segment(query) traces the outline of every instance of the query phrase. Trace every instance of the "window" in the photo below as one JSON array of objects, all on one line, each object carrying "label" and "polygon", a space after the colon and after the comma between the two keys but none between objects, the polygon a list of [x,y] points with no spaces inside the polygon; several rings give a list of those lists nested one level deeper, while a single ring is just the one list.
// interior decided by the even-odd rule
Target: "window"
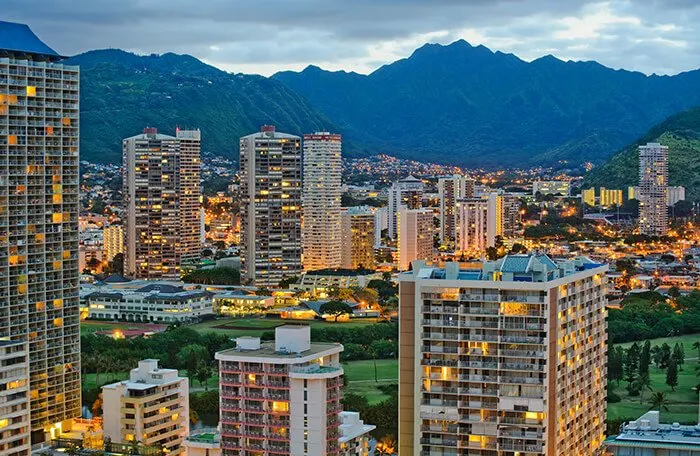
[{"label": "window", "polygon": [[36,95],[36,86],[27,86],[26,89],[26,96],[31,97],[35,97]]}]

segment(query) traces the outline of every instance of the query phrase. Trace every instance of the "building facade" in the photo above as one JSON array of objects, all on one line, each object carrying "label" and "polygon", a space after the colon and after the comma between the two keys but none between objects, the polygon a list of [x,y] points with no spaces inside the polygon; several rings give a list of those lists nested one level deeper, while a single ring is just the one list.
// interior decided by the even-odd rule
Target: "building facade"
[{"label": "building facade", "polygon": [[31,447],[30,436],[29,379],[29,356],[28,347],[25,342],[0,340],[0,454],[7,456],[29,456]]},{"label": "building facade", "polygon": [[638,195],[636,195],[639,201],[639,227],[642,234],[653,236],[664,236],[668,230],[668,212],[667,208],[668,196],[668,147],[657,143],[649,143],[639,147],[639,156],[640,162]]},{"label": "building facade", "polygon": [[124,253],[124,231],[122,225],[113,225],[111,226],[106,226],[103,230],[104,257],[106,261],[112,261],[115,255]]},{"label": "building facade", "polygon": [[339,365],[339,355],[343,348],[340,344],[310,343],[310,330],[308,326],[286,325],[276,328],[274,343],[261,343],[259,338],[241,337],[236,340],[236,348],[217,353],[216,358],[219,362],[220,390],[220,417],[222,452],[223,456],[240,456],[254,454],[262,456],[283,455],[340,455],[339,433],[343,368]]},{"label": "building facade", "polygon": [[29,354],[29,379],[32,444],[44,441],[49,431],[68,426],[71,418],[81,416],[79,313],[78,225],[79,203],[79,68],[61,63],[62,57],[38,39],[26,25],[0,21],[0,184],[0,296],[0,338],[27,342]]},{"label": "building facade", "polygon": [[553,195],[568,196],[570,193],[570,182],[566,181],[559,181],[553,180],[549,181],[533,181],[532,192],[534,197],[538,192],[542,195]]},{"label": "building facade", "polygon": [[287,276],[299,275],[302,269],[302,243],[301,234],[302,188],[301,137],[276,132],[274,126],[263,126],[260,132],[240,138],[240,187],[242,222],[243,264],[243,278],[258,286],[277,286],[281,279]]},{"label": "building facade", "polygon": [[342,242],[341,253],[341,267],[347,269],[356,269],[360,268],[371,269],[375,268],[375,253],[374,249],[375,239],[375,215],[368,207],[352,207],[341,212],[341,238]]},{"label": "building facade", "polygon": [[402,310],[399,319],[399,454],[499,456],[518,456],[598,455],[604,439],[606,404],[606,352],[605,291],[607,266],[580,259],[557,264],[544,255],[509,255],[495,262],[484,262],[479,270],[460,270],[458,263],[447,263],[444,269],[425,267],[424,263],[416,262],[412,271],[400,275],[399,306]]},{"label": "building facade", "polygon": [[303,150],[303,264],[305,270],[314,270],[341,267],[341,186],[342,161],[341,156],[342,142],[341,135],[323,132],[304,135]]},{"label": "building facade", "polygon": [[668,186],[667,206],[673,206],[680,201],[684,201],[686,197],[685,192],[685,187],[681,186]]},{"label": "building facade", "polygon": [[148,447],[164,448],[169,455],[185,455],[184,439],[189,433],[189,386],[188,379],[179,377],[177,370],[158,368],[158,360],[149,359],[140,361],[137,368],[131,370],[129,380],[102,386],[103,404],[103,426],[104,436],[114,442],[137,442]]},{"label": "building facade", "polygon": [[365,424],[362,419],[361,421],[359,412],[352,412],[344,411],[339,413],[340,425],[340,435],[339,439],[340,445],[340,456],[374,456],[374,441],[369,433],[374,430],[377,426]]},{"label": "building facade", "polygon": [[145,128],[143,134],[123,139],[123,188],[125,211],[125,273],[131,277],[157,280],[164,279],[176,280],[180,278],[182,264],[195,261],[200,257],[201,250],[199,201],[200,195],[200,131],[176,130],[176,136],[159,134],[155,128]]},{"label": "building facade", "polygon": [[439,178],[438,183],[438,189],[440,204],[440,240],[443,245],[453,246],[456,240],[456,234],[458,221],[457,204],[457,200],[473,197],[474,187],[474,181],[463,176],[457,175]]},{"label": "building facade", "polygon": [[397,241],[398,249],[398,264],[399,270],[403,271],[408,269],[412,261],[417,260],[432,260],[433,256],[433,245],[434,217],[431,209],[401,209],[398,214],[397,219],[397,227],[398,237]]},{"label": "building facade", "polygon": [[393,183],[389,189],[388,208],[388,237],[395,240],[398,235],[397,221],[398,213],[401,209],[420,209],[422,206],[422,201],[424,190],[424,185],[422,181],[412,175]]},{"label": "building facade", "polygon": [[600,187],[599,191],[599,195],[600,206],[607,207],[614,206],[612,205],[621,206],[623,203],[623,191],[618,189],[607,189],[604,187]]}]

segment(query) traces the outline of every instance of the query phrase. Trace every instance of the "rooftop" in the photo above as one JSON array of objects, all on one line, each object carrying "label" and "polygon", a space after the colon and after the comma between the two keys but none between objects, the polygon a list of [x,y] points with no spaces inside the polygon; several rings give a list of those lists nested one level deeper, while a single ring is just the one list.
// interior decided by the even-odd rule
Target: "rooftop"
[{"label": "rooftop", "polygon": [[59,60],[63,57],[38,38],[30,28],[25,24],[2,21],[0,21],[0,50],[31,54],[46,57],[50,60]]},{"label": "rooftop", "polygon": [[265,342],[261,344],[259,349],[253,350],[245,350],[234,348],[217,352],[216,359],[222,359],[219,357],[252,358],[261,358],[271,360],[282,361],[286,364],[293,362],[304,362],[303,359],[308,358],[314,359],[332,353],[342,351],[343,348],[341,344],[333,343],[312,343],[308,350],[298,353],[276,351],[274,342]]},{"label": "rooftop", "polygon": [[605,445],[619,447],[656,448],[700,451],[700,425],[681,425],[677,423],[669,424],[659,423],[659,411],[649,411],[635,421],[628,422],[621,427],[619,435],[608,437]]}]

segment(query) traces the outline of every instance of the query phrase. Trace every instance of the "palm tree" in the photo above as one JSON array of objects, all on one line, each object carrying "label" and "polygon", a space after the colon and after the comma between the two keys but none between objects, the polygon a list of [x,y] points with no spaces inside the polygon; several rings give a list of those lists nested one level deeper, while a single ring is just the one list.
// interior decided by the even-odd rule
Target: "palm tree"
[{"label": "palm tree", "polygon": [[698,355],[700,358],[700,341],[697,341],[693,343],[692,348],[696,349],[698,351]]},{"label": "palm tree", "polygon": [[665,392],[656,392],[649,398],[650,409],[660,410],[662,409],[668,411],[669,400]]},{"label": "palm tree", "polygon": [[380,456],[391,455],[395,454],[396,450],[396,442],[395,437],[391,434],[382,437],[377,445],[377,451]]}]

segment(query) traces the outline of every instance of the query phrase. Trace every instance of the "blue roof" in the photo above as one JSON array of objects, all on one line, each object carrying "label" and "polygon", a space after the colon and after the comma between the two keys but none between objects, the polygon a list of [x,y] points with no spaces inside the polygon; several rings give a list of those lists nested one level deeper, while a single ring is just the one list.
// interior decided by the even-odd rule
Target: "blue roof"
[{"label": "blue roof", "polygon": [[59,54],[39,39],[26,24],[14,23],[12,22],[0,21],[0,50],[5,50],[10,51],[41,55],[58,59],[62,58]]},{"label": "blue roof", "polygon": [[511,273],[526,272],[531,257],[528,255],[507,255],[504,259],[503,263],[500,269],[501,272],[506,273]]}]

